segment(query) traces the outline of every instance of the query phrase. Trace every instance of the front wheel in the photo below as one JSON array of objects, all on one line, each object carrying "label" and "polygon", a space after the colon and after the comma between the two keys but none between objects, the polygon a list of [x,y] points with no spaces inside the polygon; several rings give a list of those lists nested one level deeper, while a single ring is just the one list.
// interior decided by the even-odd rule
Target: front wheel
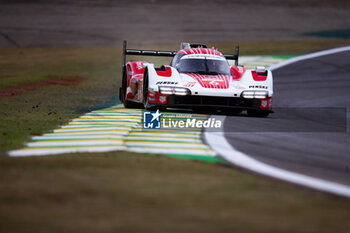
[{"label": "front wheel", "polygon": [[144,71],[143,82],[143,94],[142,92],[143,96],[143,100],[144,108],[147,109],[149,104],[148,103],[148,70],[146,67]]},{"label": "front wheel", "polygon": [[225,113],[229,115],[234,115],[232,116],[240,115],[241,114],[243,110],[241,109],[226,109],[228,110],[224,110],[224,114]]},{"label": "front wheel", "polygon": [[[125,99],[123,103],[124,107],[127,108],[140,108],[140,103],[138,103],[131,101],[127,99]],[[142,109],[142,104],[141,107]]]},{"label": "front wheel", "polygon": [[248,109],[247,112],[248,116],[253,117],[267,117],[270,113],[269,111],[259,110]]}]

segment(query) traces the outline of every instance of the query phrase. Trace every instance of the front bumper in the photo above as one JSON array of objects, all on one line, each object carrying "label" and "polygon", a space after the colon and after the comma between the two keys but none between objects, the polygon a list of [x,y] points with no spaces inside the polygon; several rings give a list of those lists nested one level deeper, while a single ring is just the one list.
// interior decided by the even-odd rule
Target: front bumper
[{"label": "front bumper", "polygon": [[[149,101],[148,107],[162,107],[191,108],[218,108],[216,109],[231,108],[245,110],[249,109],[262,110],[272,112],[272,98],[270,97],[263,99],[247,99],[240,97],[226,97],[210,96],[188,95],[184,96],[176,95],[165,95],[167,96],[162,95],[163,101],[165,97],[167,99],[161,103],[158,101]],[[157,99],[158,95],[155,96]]]}]

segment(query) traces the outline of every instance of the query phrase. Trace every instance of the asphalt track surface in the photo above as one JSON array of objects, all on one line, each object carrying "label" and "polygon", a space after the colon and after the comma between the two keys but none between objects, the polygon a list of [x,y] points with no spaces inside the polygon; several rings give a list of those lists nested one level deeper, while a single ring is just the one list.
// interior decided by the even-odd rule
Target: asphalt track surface
[{"label": "asphalt track surface", "polygon": [[350,19],[349,9],[350,2],[346,0],[328,0],[324,1],[314,0],[286,0],[282,1],[276,0],[179,0],[175,1],[167,0],[130,1],[124,0],[113,1],[107,0],[77,0],[73,1],[65,0],[52,0],[48,1],[40,0],[0,0],[0,47],[31,47],[54,46],[120,46],[124,39],[128,40],[129,44],[137,45],[166,45],[173,44],[177,45],[182,41],[188,41],[206,43],[256,41],[274,41],[307,40],[319,38],[308,34],[321,31],[345,29],[349,29]]},{"label": "asphalt track surface", "polygon": [[350,145],[349,125],[350,89],[350,51],[347,51],[301,61],[280,68],[274,71],[274,99],[275,113],[266,118],[251,118],[240,115],[236,116],[227,116],[224,125],[224,133],[227,140],[233,147],[259,161],[276,167],[306,175],[340,183],[350,185]]}]

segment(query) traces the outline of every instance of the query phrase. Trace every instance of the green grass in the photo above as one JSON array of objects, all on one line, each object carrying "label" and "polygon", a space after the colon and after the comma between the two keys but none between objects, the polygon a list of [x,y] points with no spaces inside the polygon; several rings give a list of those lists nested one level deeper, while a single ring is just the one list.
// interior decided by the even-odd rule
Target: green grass
[{"label": "green grass", "polygon": [[[350,232],[350,200],[321,193],[220,165],[161,156],[119,152],[83,154],[74,154],[40,157],[12,158],[4,156],[6,151],[19,147],[25,142],[30,141],[30,136],[48,132],[67,122],[74,117],[77,110],[101,104],[117,94],[120,83],[121,63],[120,48],[50,48],[0,49],[0,87],[7,87],[24,83],[30,83],[45,79],[49,76],[83,76],[88,79],[77,86],[48,86],[16,96],[0,98],[0,190],[0,232]],[[349,40],[337,41],[256,43],[241,43],[241,55],[293,55],[348,44]],[[233,44],[218,44],[218,48],[225,52],[230,52]],[[160,49],[176,49],[178,45],[172,47]],[[157,64],[164,60],[156,59]]]},{"label": "green grass", "polygon": [[97,154],[80,154],[27,158],[0,158],[0,191],[0,232],[207,232],[347,232],[350,228],[349,216],[350,202],[341,198],[337,198],[245,172],[217,165],[158,156],[142,156],[138,154],[121,152]]},{"label": "green grass", "polygon": [[118,90],[120,83],[121,64],[120,55],[120,50],[116,48],[59,48],[33,49],[4,49],[0,56],[1,77],[0,87],[6,87],[26,83],[32,83],[53,76],[61,77],[72,76],[82,76],[88,79],[75,86],[66,86],[52,85],[44,87],[15,96],[1,98],[0,109],[0,153],[5,153],[6,150],[12,149],[20,147],[22,143],[29,140],[29,136],[41,134],[69,121],[68,120],[78,115],[73,113],[78,109],[86,108],[103,103],[113,96],[118,95]]}]

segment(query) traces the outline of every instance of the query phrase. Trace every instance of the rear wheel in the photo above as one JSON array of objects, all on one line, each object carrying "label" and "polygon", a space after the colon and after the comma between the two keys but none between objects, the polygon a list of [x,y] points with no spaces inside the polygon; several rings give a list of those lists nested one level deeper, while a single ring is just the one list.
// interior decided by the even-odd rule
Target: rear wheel
[{"label": "rear wheel", "polygon": [[248,109],[247,112],[248,116],[253,117],[267,117],[270,113],[269,111],[259,110]]},{"label": "rear wheel", "polygon": [[126,68],[124,65],[122,73],[122,85],[120,89],[119,90],[119,97],[121,102],[124,103],[125,101],[126,91],[127,85],[127,81]]}]

